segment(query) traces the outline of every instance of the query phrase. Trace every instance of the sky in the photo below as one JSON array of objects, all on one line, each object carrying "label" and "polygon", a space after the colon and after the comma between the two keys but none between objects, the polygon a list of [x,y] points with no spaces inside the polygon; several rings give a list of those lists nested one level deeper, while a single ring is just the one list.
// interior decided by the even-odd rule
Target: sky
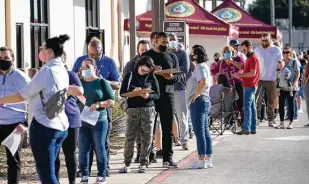
[{"label": "sky", "polygon": [[250,4],[254,1],[256,0],[246,0],[245,10],[246,9],[247,9],[249,4]]}]

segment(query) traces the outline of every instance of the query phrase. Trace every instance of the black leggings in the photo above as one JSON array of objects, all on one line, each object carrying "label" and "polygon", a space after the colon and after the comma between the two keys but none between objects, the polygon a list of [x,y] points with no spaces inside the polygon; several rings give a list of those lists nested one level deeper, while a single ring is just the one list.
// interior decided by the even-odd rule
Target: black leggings
[{"label": "black leggings", "polygon": [[[79,132],[79,128],[69,128],[68,131],[68,135],[67,137],[64,141],[62,145],[62,149],[65,157],[65,159],[68,175],[69,180],[70,184],[73,183],[75,183],[76,178],[77,166],[76,152],[78,137]],[[56,172],[55,171],[56,175],[59,181],[59,176],[60,164],[59,153],[58,155],[55,162]]]},{"label": "black leggings", "polygon": [[293,96],[290,95],[290,91],[286,91],[280,90],[279,103],[279,109],[280,121],[284,121],[285,111],[285,104],[287,98],[288,100],[290,113],[289,111],[288,115],[289,113],[289,118],[290,122],[293,122],[294,118],[294,101],[296,93],[296,91],[293,91]]}]

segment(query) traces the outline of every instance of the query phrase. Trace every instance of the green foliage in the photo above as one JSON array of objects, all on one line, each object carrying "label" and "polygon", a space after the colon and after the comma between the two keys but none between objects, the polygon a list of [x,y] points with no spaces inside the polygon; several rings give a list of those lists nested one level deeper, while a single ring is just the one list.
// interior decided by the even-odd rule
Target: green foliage
[{"label": "green foliage", "polygon": [[[309,0],[293,0],[293,26],[298,27],[309,27]],[[254,17],[266,23],[270,23],[271,19],[270,18],[270,0],[254,0],[256,1],[252,3],[254,4],[249,5],[249,11],[253,16]],[[288,19],[288,6],[289,0],[275,0],[275,15],[276,19]]]}]

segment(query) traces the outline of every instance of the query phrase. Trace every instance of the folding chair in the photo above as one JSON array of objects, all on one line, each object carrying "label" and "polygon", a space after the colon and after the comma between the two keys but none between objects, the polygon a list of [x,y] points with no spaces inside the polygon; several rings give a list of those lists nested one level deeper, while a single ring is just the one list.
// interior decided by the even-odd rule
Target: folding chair
[{"label": "folding chair", "polygon": [[237,98],[237,95],[235,89],[233,88],[222,87],[221,85],[211,86],[210,93],[211,105],[212,105],[211,109],[210,120],[210,129],[213,130],[213,133],[217,133],[222,136],[226,129],[227,130],[231,130],[234,134],[236,133],[237,123],[235,123],[239,120],[238,115],[239,114],[235,109],[236,102]]}]

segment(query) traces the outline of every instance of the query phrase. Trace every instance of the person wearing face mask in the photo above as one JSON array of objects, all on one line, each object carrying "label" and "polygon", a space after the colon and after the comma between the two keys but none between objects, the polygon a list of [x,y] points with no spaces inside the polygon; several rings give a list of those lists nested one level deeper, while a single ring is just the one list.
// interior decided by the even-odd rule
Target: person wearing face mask
[{"label": "person wearing face mask", "polygon": [[127,74],[124,79],[120,91],[120,95],[124,95],[122,94],[133,91],[137,91],[141,89],[147,88],[153,91],[152,93],[144,93],[139,96],[135,97],[128,97],[128,107],[127,111],[128,115],[128,119],[126,131],[126,138],[124,152],[124,157],[125,167],[119,170],[120,173],[126,173],[130,172],[130,167],[132,159],[134,152],[134,145],[136,137],[140,136],[141,140],[141,144],[139,162],[140,163],[138,171],[140,173],[146,173],[146,167],[149,163],[148,162],[148,158],[151,150],[151,146],[153,137],[153,133],[155,116],[155,108],[154,101],[160,98],[159,86],[158,82],[153,72],[155,68],[154,62],[150,57],[146,56],[142,56],[137,62],[135,70]]},{"label": "person wearing face mask", "polygon": [[210,65],[212,78],[213,78],[213,84],[216,84],[217,82],[217,78],[219,74],[217,73],[218,74],[214,74],[212,71],[212,69],[216,68],[216,66],[220,60],[221,56],[220,53],[215,53],[213,58],[214,60],[214,62]]},{"label": "person wearing face mask", "polygon": [[[145,40],[142,40],[138,42],[137,49],[137,54],[135,58],[128,62],[124,68],[123,73],[123,78],[129,73],[134,71],[137,63],[141,57],[142,54],[150,49],[149,42]],[[137,156],[134,162],[137,163],[139,163],[140,149],[141,144],[140,141],[140,137],[138,134],[137,136],[136,142],[137,146]]]},{"label": "person wearing face mask", "polygon": [[242,125],[242,130],[236,133],[238,135],[243,135],[256,134],[257,121],[256,102],[255,97],[256,89],[258,85],[260,74],[259,61],[257,57],[253,51],[252,44],[249,40],[246,40],[242,42],[241,46],[243,53],[245,53],[247,57],[247,59],[244,65],[243,73],[242,74],[238,73],[233,73],[232,75],[234,78],[241,79],[244,93],[243,95],[244,107],[243,105],[244,115],[244,119]]},{"label": "person wearing face mask", "polygon": [[[268,33],[263,33],[261,39],[261,45],[255,49],[255,53],[258,58],[260,65],[260,77],[259,86],[256,95],[258,103],[258,115],[261,116],[261,111],[263,99],[264,90],[266,91],[267,101],[267,111],[268,125],[272,128],[275,124],[274,120],[275,116],[274,113],[277,105],[276,101],[276,86],[277,80],[276,82],[277,75],[276,77],[277,65],[278,61],[282,60],[283,56],[281,51],[279,47],[272,45],[271,35]],[[261,117],[258,118],[261,120]]]},{"label": "person wearing face mask", "polygon": [[243,111],[243,90],[241,82],[241,80],[233,77],[232,74],[234,73],[238,73],[242,71],[244,67],[244,60],[239,56],[234,55],[235,50],[230,46],[225,46],[222,51],[222,54],[224,59],[218,62],[216,66],[210,70],[215,75],[224,74],[226,75],[228,79],[230,84],[234,87],[235,87],[236,91],[239,96],[238,100],[237,101],[237,107],[241,113],[241,115],[242,121],[244,116]]},{"label": "person wearing face mask", "polygon": [[[97,68],[96,73],[98,74],[95,74],[101,78],[104,78],[111,86],[113,90],[118,90],[120,87],[120,75],[117,68],[115,61],[111,58],[110,58],[103,54],[103,47],[102,43],[100,39],[96,37],[94,37],[90,39],[88,46],[88,54],[83,56],[79,57],[74,64],[72,71],[79,74],[80,78],[81,76],[82,78],[80,70],[81,71],[83,60],[87,58],[91,58],[95,60],[96,62],[95,68],[96,67]],[[108,119],[109,123],[108,127],[109,127],[106,141],[106,148],[108,152],[108,157],[109,159],[110,151],[110,142],[109,140],[110,134],[112,127],[112,108],[108,108]],[[92,156],[90,156],[90,165],[92,162]],[[108,168],[109,166],[109,161],[108,163]],[[108,174],[109,176],[109,170],[108,172],[107,176]],[[78,172],[79,176],[80,172]],[[91,168],[91,164],[90,167],[88,168]]]},{"label": "person wearing face mask", "polygon": [[[30,81],[30,79],[25,73],[14,67],[14,53],[12,49],[5,47],[0,47],[0,79],[1,83],[0,88],[0,98],[5,96],[14,94],[26,86]],[[20,103],[18,104],[14,104],[3,106],[0,105],[0,142],[1,142],[14,131],[20,134],[27,130],[27,126],[26,113],[22,112],[22,111],[26,111],[26,103]],[[8,170],[7,171],[7,184],[13,184],[18,183],[20,178],[20,147],[14,155],[5,147],[6,153]],[[20,112],[12,109],[10,108],[14,108],[22,110]]]},{"label": "person wearing face mask", "polygon": [[96,111],[100,112],[100,114],[97,122],[94,126],[89,124],[85,122],[82,122],[82,127],[80,128],[79,143],[79,163],[82,175],[81,183],[88,183],[89,174],[89,157],[90,147],[92,146],[96,154],[97,158],[97,164],[98,170],[96,183],[104,184],[106,183],[107,169],[108,171],[107,164],[108,159],[107,156],[107,151],[105,147],[108,130],[107,108],[112,106],[114,103],[114,94],[112,89],[109,83],[104,79],[97,77],[96,72],[96,61],[91,58],[85,58],[82,64],[81,73],[82,77],[81,81],[84,89],[84,96],[86,100],[85,104],[79,103],[80,108],[81,112],[85,106],[89,107],[91,111]]},{"label": "person wearing face mask", "polygon": [[209,94],[211,80],[210,79],[211,77],[209,68],[207,64],[208,58],[207,54],[203,46],[199,45],[194,45],[191,51],[190,59],[195,62],[196,66],[194,71],[192,75],[188,80],[188,85],[186,93],[186,101],[190,109],[191,118],[194,131],[196,136],[198,156],[198,161],[196,167],[200,169],[207,169],[208,167],[213,168],[212,159],[213,155],[212,148],[212,139],[209,132],[208,116],[210,112],[211,108],[211,104]]},{"label": "person wearing face mask", "polygon": [[[173,153],[172,146],[172,130],[174,110],[174,84],[179,81],[179,76],[171,74],[166,74],[162,76],[161,75],[157,75],[158,82],[160,87],[160,98],[156,102],[156,109],[160,116],[160,118],[163,135],[162,139],[163,147],[163,167],[173,168],[178,167],[176,163],[172,160]],[[172,53],[167,51],[168,39],[166,33],[162,32],[159,32],[156,37],[156,47],[153,49],[143,53],[143,56],[150,56],[153,60],[157,68],[161,68],[163,70],[168,69],[172,69],[179,70],[179,66],[177,56]]]},{"label": "person wearing face mask", "polygon": [[180,80],[176,83],[174,85],[175,108],[178,122],[179,126],[180,142],[184,150],[188,150],[188,144],[187,146],[188,140],[188,108],[185,100],[185,96],[190,65],[189,58],[186,52],[178,48],[178,39],[176,35],[172,33],[169,36],[169,51],[173,53],[177,56],[178,61],[180,70],[183,72],[180,76]]},{"label": "person wearing face mask", "polygon": [[69,77],[61,57],[63,53],[63,47],[65,42],[69,39],[69,35],[59,35],[61,36],[47,39],[41,46],[39,56],[40,61],[44,63],[43,67],[40,70],[33,78],[30,83],[13,95],[0,98],[0,104],[18,103],[25,101],[29,101],[29,114],[32,121],[30,128],[30,142],[32,151],[36,165],[36,169],[41,183],[57,184],[58,183],[55,171],[55,159],[59,152],[61,146],[68,133],[67,130],[69,126],[69,122],[64,110],[60,110],[56,117],[52,118],[48,115],[44,108],[51,97],[52,98],[57,92],[64,91],[69,88]]}]

